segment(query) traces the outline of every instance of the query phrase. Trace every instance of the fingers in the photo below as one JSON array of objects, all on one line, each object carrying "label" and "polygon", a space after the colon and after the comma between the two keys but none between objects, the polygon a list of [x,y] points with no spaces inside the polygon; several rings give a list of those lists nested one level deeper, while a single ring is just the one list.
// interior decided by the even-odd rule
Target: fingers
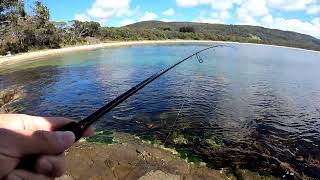
[{"label": "fingers", "polygon": [[25,152],[23,153],[32,154],[42,154],[53,155],[58,154],[63,152],[67,149],[72,146],[72,145],[75,141],[75,136],[72,132],[66,131],[68,132],[58,132],[38,131],[34,131],[36,132],[32,132],[31,137],[27,140],[29,140],[28,145],[24,143],[22,143],[21,149]]},{"label": "fingers", "polygon": [[19,159],[11,157],[9,157],[5,155],[2,155],[0,152],[0,179],[8,174],[12,171],[13,168],[14,170],[19,162]]},{"label": "fingers", "polygon": [[50,130],[53,131],[59,130],[61,128],[65,125],[70,124],[68,123],[74,122],[74,120],[66,119],[68,118],[58,117],[42,117],[44,118],[46,122],[50,124]]},{"label": "fingers", "polygon": [[11,180],[49,180],[54,179],[40,174],[37,174],[23,170],[15,170],[13,171],[8,175],[6,179]]},{"label": "fingers", "polygon": [[75,141],[75,135],[71,132],[60,132],[38,131],[12,131],[5,129],[0,129],[1,136],[2,134],[1,143],[6,150],[5,154],[14,157],[21,157],[32,154],[39,154],[54,155],[59,154],[63,152],[67,149],[72,146]]},{"label": "fingers", "polygon": [[[61,117],[35,117],[40,119],[37,121],[32,122],[32,120],[29,120],[24,123],[29,124],[33,124],[33,127],[32,125],[28,126],[32,128],[29,130],[35,130],[35,129],[39,130],[56,131],[57,131],[65,125],[69,124],[70,123],[75,121]],[[94,135],[95,129],[91,127],[90,127],[84,132],[83,136],[86,137],[90,137]],[[33,117],[32,115],[31,117]]]},{"label": "fingers", "polygon": [[63,175],[66,169],[64,155],[62,154],[58,156],[41,156],[37,161],[35,167],[36,172],[43,174],[49,177],[59,177]]},{"label": "fingers", "polygon": [[83,137],[90,137],[94,135],[95,133],[95,128],[91,127],[90,127],[83,133]]},{"label": "fingers", "polygon": [[15,130],[40,130],[51,131],[56,130],[69,123],[73,121],[72,120],[60,117],[42,117],[32,116],[21,114],[4,114],[0,116],[0,127]]},{"label": "fingers", "polygon": [[[56,131],[58,130],[65,125],[74,121],[69,119],[61,117],[42,117],[32,116],[21,114],[2,114],[4,115],[0,115],[0,128],[4,128],[14,130],[26,130],[35,131],[39,130],[48,131]],[[83,136],[85,137],[89,137],[93,135],[95,130],[93,130],[95,129],[90,127],[84,132]]]}]

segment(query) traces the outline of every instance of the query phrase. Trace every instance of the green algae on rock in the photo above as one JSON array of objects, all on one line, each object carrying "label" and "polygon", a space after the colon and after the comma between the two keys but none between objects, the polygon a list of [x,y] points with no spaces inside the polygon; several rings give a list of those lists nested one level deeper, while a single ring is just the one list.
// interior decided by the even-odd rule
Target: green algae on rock
[{"label": "green algae on rock", "polygon": [[85,140],[90,143],[95,143],[110,144],[114,143],[114,141],[113,132],[111,131],[101,131],[99,132],[98,132],[92,137]]},{"label": "green algae on rock", "polygon": [[184,152],[188,160],[197,161],[191,157],[193,155],[182,151],[182,149],[176,151],[163,145],[151,144],[151,141],[145,141],[136,136],[118,132],[104,131],[87,140],[76,143],[66,154],[67,166],[67,171],[66,175],[57,179],[62,180],[75,180],[98,179],[114,180],[118,179],[131,180],[144,180],[159,179],[174,180],[178,179],[189,180],[209,180],[213,179],[217,180],[232,179],[239,177],[243,177],[250,180],[269,180],[277,179],[270,176],[262,176],[257,173],[246,170],[233,171],[232,169],[220,170],[220,171],[208,168],[204,164],[198,163],[189,163],[184,159],[179,158]]},{"label": "green algae on rock", "polygon": [[173,140],[174,143],[177,144],[188,144],[188,141],[183,134],[177,133],[178,132],[173,132],[172,136]]},{"label": "green algae on rock", "polygon": [[[198,167],[187,163],[170,152],[153,146],[154,145],[143,143],[139,139],[127,134],[115,132],[112,135],[117,142],[111,144],[93,143],[89,143],[86,141],[78,142],[66,153],[67,167],[67,172],[65,176],[58,179],[62,180],[73,179],[79,180],[86,179],[106,179],[110,180],[117,179],[135,180],[138,179],[147,179],[151,177],[154,179],[158,179],[162,177],[168,177],[168,180],[181,179],[191,180],[194,179],[213,179],[222,180],[228,177],[216,170],[209,169],[205,167]],[[109,135],[111,134],[105,133],[103,133]]]},{"label": "green algae on rock", "polygon": [[204,141],[208,144],[210,144],[208,145],[214,149],[214,150],[218,150],[218,149],[222,148],[223,144],[224,146],[223,141],[224,140],[220,137],[214,136],[212,136]]}]

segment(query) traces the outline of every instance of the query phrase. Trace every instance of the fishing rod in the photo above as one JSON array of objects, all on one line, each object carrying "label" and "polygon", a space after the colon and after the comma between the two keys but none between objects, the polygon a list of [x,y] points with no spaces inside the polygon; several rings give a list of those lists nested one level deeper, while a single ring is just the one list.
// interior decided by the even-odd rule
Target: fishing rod
[{"label": "fishing rod", "polygon": [[193,57],[196,57],[200,64],[204,61],[203,60],[199,54],[202,52],[219,47],[224,47],[224,45],[214,45],[200,50],[176,63],[152,75],[148,78],[138,84],[122,94],[93,113],[84,119],[78,122],[73,122],[66,125],[60,129],[58,130],[61,131],[70,131],[74,133],[77,141],[81,138],[85,130],[90,127],[93,123],[97,122],[101,117],[112,110],[121,103],[127,99],[152,82],[170,70],[187,60]]},{"label": "fishing rod", "polygon": [[[69,131],[73,132],[75,136],[77,141],[82,137],[84,132],[94,123],[98,121],[104,115],[112,110],[117,106],[124,101],[155,80],[170,70],[187,60],[195,56],[199,62],[199,63],[203,63],[203,58],[199,54],[202,52],[219,47],[227,47],[224,45],[213,45],[215,46],[210,46],[194,53],[178,62],[152,75],[148,78],[138,84],[122,94],[110,102],[79,122],[72,122],[57,130],[60,131]],[[36,162],[39,157],[39,154],[29,155],[30,156],[23,157],[18,166],[18,168],[27,170],[34,171],[33,167],[35,167]]]}]

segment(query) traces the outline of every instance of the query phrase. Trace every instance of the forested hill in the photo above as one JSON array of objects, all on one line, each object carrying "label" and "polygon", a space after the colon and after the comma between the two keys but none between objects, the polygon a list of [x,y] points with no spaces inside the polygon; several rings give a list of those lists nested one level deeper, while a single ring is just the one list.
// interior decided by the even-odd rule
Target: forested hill
[{"label": "forested hill", "polygon": [[228,41],[247,42],[278,45],[302,48],[316,50],[320,51],[320,39],[315,38],[311,36],[294,32],[281,30],[264,28],[264,27],[244,25],[235,25],[213,24],[203,23],[181,22],[172,22],[150,21],[145,21],[125,26],[126,28],[135,29],[158,30],[162,31],[185,32],[194,33],[194,38],[190,39],[202,39],[217,40]]}]

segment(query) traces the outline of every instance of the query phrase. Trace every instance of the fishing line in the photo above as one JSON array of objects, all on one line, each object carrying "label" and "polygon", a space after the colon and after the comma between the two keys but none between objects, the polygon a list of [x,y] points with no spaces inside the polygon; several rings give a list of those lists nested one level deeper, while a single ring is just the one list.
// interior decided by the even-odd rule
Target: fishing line
[{"label": "fishing line", "polygon": [[[175,128],[176,123],[178,120],[181,114],[183,108],[184,108],[186,101],[187,103],[188,98],[184,98],[183,102],[182,102],[179,110],[175,119],[167,136],[166,137],[165,142],[164,140],[164,145],[166,145],[167,141],[172,133],[174,128]],[[189,83],[186,93],[186,97],[190,97],[188,96],[192,93],[190,93],[191,86],[193,85],[194,81],[191,82],[193,83]],[[199,63],[203,63],[204,62],[203,58],[198,54],[200,53],[197,53],[196,56],[195,56]]]},{"label": "fishing line", "polygon": [[[185,103],[187,100],[187,98],[184,98],[184,99],[179,110],[175,119],[172,126],[171,127],[171,128],[167,136],[166,137],[165,142],[164,140],[164,145],[166,145],[166,143],[173,130],[173,128],[174,128],[177,121],[178,120],[182,110],[184,107]],[[187,97],[189,96],[191,84],[190,82],[188,89],[187,90],[188,94],[187,92]]]}]

